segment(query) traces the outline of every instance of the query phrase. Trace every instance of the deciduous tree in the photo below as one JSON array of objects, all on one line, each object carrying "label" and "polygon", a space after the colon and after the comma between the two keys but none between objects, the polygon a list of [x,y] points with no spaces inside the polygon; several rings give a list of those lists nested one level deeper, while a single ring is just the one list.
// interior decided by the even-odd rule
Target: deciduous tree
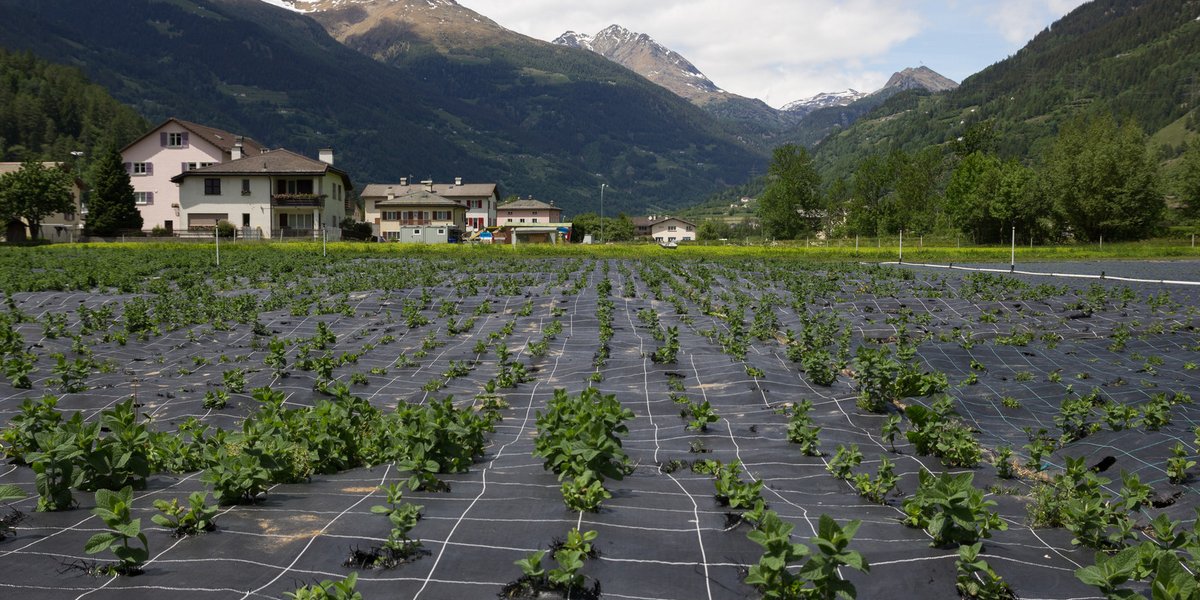
[{"label": "deciduous tree", "polygon": [[1146,238],[1159,223],[1166,204],[1158,186],[1158,167],[1147,149],[1143,132],[1131,121],[1119,127],[1109,114],[1074,120],[1062,128],[1047,158],[1044,174],[1046,190],[1058,211],[1063,216],[1077,238],[1090,241],[1103,237],[1109,240]]},{"label": "deciduous tree", "polygon": [[74,208],[71,188],[73,177],[67,169],[56,167],[46,167],[43,163],[33,160],[24,162],[19,170],[0,176],[0,221],[6,222],[13,218],[22,219],[29,228],[31,239],[39,239],[41,230],[41,223],[46,217],[56,213],[71,212]]},{"label": "deciduous tree", "polygon": [[794,144],[788,144],[775,149],[769,171],[769,183],[758,201],[758,212],[765,236],[782,239],[794,239],[817,228],[822,217],[822,197],[818,190],[820,179],[813,166],[807,150]]}]

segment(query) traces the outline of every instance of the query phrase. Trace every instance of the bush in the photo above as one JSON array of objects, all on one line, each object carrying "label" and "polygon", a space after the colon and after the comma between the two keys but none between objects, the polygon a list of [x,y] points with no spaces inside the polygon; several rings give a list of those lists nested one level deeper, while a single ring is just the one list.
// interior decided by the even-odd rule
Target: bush
[{"label": "bush", "polygon": [[222,220],[218,222],[216,227],[219,237],[230,238],[234,238],[236,233],[236,229],[234,225],[228,221]]},{"label": "bush", "polygon": [[374,232],[371,224],[364,222],[357,222],[350,218],[346,218],[339,224],[342,231],[342,239],[364,241],[371,239]]}]

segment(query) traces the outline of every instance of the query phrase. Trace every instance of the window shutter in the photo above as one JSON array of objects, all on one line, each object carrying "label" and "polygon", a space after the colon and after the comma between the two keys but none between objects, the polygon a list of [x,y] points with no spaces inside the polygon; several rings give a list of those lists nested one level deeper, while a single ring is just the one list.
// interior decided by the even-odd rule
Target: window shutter
[{"label": "window shutter", "polygon": [[149,162],[145,163],[145,174],[149,176],[149,175],[153,175],[153,164]]},{"label": "window shutter", "polygon": [[132,163],[126,162],[124,163],[123,164],[124,170],[128,173],[132,173]]},{"label": "window shutter", "polygon": [[147,205],[154,205],[154,192],[146,192],[145,195],[146,200],[145,203]]},{"label": "window shutter", "polygon": [[181,165],[181,169],[180,173],[184,173],[188,171],[188,163],[186,162],[182,162]]},{"label": "window shutter", "polygon": [[160,147],[167,147],[168,143],[168,134],[165,132],[160,132]]},{"label": "window shutter", "polygon": [[182,147],[184,148],[188,148],[189,146],[189,135],[186,131],[182,133]]}]

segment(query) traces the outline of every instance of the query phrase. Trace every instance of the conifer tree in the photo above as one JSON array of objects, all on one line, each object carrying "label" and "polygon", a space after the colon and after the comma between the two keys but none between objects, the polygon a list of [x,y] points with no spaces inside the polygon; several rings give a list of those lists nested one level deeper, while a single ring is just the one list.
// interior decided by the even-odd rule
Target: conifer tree
[{"label": "conifer tree", "polygon": [[136,206],[133,188],[130,181],[130,175],[125,169],[119,152],[113,147],[101,152],[99,158],[93,163],[90,174],[91,191],[85,228],[89,235],[104,236],[118,235],[122,230],[141,229],[143,222],[142,217]]}]

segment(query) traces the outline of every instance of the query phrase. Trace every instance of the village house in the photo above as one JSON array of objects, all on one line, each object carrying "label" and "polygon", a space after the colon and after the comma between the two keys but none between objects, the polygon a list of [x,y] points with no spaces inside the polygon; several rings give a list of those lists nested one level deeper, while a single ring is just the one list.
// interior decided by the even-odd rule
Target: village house
[{"label": "village house", "polygon": [[169,179],[179,185],[180,220],[189,231],[212,231],[220,221],[228,221],[238,229],[240,237],[254,239],[319,238],[324,230],[329,237],[340,237],[340,224],[352,207],[350,194],[354,187],[347,173],[333,166],[333,150],[322,149],[318,161],[284,149],[278,149],[242,156],[242,145],[235,144],[230,161],[187,170]]},{"label": "village house", "polygon": [[[71,188],[74,210],[64,213],[57,213],[47,216],[40,225],[39,239],[55,242],[67,242],[76,240],[81,236],[84,225],[83,218],[87,211],[84,198],[85,184],[77,177],[73,177],[73,184]],[[5,225],[5,239],[10,242],[23,241],[33,232],[28,232],[28,224],[15,219]],[[17,162],[0,162],[0,175],[21,170],[22,163]],[[42,162],[44,168],[68,168],[61,162]]]},{"label": "village house", "polygon": [[183,225],[180,198],[180,188],[173,183],[173,177],[185,171],[227,162],[245,155],[259,154],[266,149],[253,140],[218,129],[178,119],[172,117],[122,149],[121,153],[125,168],[130,175],[137,207],[143,218],[143,229],[148,231],[158,228],[170,232]]},{"label": "village house", "polygon": [[692,241],[696,240],[696,225],[689,221],[675,217],[664,217],[650,224],[651,236],[656,242],[662,243]]},{"label": "village house", "polygon": [[[434,192],[435,187],[432,182],[425,182],[423,187],[415,189],[407,185],[370,184],[365,187],[361,195],[363,201],[364,221],[371,224],[374,235],[390,241],[417,243],[455,243],[461,240],[467,228],[468,207],[460,201],[442,196]],[[396,193],[398,189],[407,191],[401,194]]]},{"label": "village house", "polygon": [[499,206],[497,210],[497,230],[494,234],[494,243],[556,243],[561,239],[569,239],[571,224],[562,222],[562,209],[529,197],[525,199],[518,199]]},{"label": "village house", "polygon": [[[474,233],[496,225],[499,188],[496,183],[464,183],[463,177],[455,177],[453,183],[435,183],[430,180],[415,182],[406,177],[401,177],[399,183],[391,184],[371,184],[391,187],[395,197],[403,197],[413,192],[424,191],[459,203],[466,207],[465,228],[466,233]],[[363,221],[372,222],[364,217]]]}]

